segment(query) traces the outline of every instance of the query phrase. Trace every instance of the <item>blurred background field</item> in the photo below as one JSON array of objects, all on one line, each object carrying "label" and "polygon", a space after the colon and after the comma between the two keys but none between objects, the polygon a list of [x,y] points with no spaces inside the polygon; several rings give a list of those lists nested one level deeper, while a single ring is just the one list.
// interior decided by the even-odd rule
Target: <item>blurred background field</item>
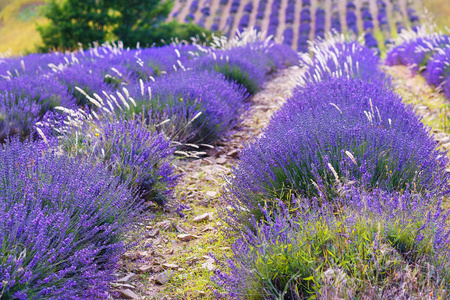
[{"label": "blurred background field", "polygon": [[[0,0],[0,53],[6,53],[15,55],[28,53],[36,51],[37,47],[42,45],[42,41],[40,36],[36,29],[36,24],[45,24],[46,20],[43,16],[42,9],[46,5],[46,1],[40,0]],[[230,16],[230,10],[231,0],[227,2],[226,6],[220,5],[221,0],[175,0],[169,19],[177,19],[183,23],[191,8],[192,3],[196,1],[198,8],[194,14],[195,18],[192,22],[198,23],[202,23],[202,19],[206,20],[203,25],[207,28],[211,28],[214,22],[218,20],[220,25],[219,29],[225,34],[224,30],[228,30],[232,35],[238,26],[239,18],[243,15],[246,4],[252,2],[254,7],[253,10],[255,12],[259,1],[257,0],[240,1],[240,5],[235,15],[233,28],[226,28],[226,21]],[[448,0],[423,0],[414,2],[419,14],[423,13],[423,8],[427,9],[434,17],[439,29],[443,31],[446,27],[450,27],[450,5]],[[282,32],[286,26],[284,17],[280,19],[277,37],[282,39]],[[283,10],[287,7],[288,0],[281,0],[280,18],[284,14]],[[317,7],[319,0],[313,0],[311,3],[311,8]],[[255,13],[252,13],[250,20],[250,25],[255,22]],[[326,0],[321,2],[330,7],[332,2],[331,0]],[[267,10],[270,10],[273,0],[267,2]],[[208,11],[207,18],[203,9],[208,6]],[[361,5],[362,0],[356,0],[355,5]],[[404,6],[406,6],[406,0],[399,1]],[[376,30],[373,35],[377,36]],[[384,2],[389,4],[389,0]],[[334,2],[340,3],[340,0]],[[295,18],[298,19],[297,13]]]}]

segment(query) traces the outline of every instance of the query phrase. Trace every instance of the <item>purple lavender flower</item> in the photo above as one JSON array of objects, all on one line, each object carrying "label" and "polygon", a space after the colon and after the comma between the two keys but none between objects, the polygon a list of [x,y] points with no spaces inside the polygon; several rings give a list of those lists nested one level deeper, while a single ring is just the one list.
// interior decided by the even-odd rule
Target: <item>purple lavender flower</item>
[{"label": "purple lavender flower", "polygon": [[312,197],[322,194],[329,199],[333,199],[332,188],[337,181],[350,181],[365,189],[379,188],[389,191],[412,190],[418,192],[447,190],[445,167],[447,159],[436,147],[435,142],[429,137],[428,132],[415,115],[413,110],[402,103],[400,98],[390,91],[384,89],[383,84],[377,81],[370,83],[357,79],[333,78],[320,82],[309,84],[296,90],[294,95],[272,119],[263,137],[247,146],[240,155],[240,162],[233,172],[233,177],[227,187],[226,200],[239,211],[258,212],[258,203],[273,203],[277,198],[286,200],[291,193],[301,197]]},{"label": "purple lavender flower", "polygon": [[277,34],[277,30],[279,23],[279,12],[281,5],[281,0],[274,0],[272,4],[271,11],[269,18],[269,22],[267,34],[268,36],[273,35],[271,36],[276,36]]},{"label": "purple lavender flower", "polygon": [[[245,299],[249,297],[269,299],[283,299],[286,295],[291,299],[303,299],[312,296],[323,296],[323,289],[336,288],[336,284],[346,286],[339,278],[350,278],[354,280],[362,280],[372,287],[377,287],[378,293],[392,295],[392,285],[386,288],[386,281],[396,283],[390,276],[396,276],[405,267],[413,266],[417,271],[426,266],[433,266],[433,281],[428,288],[433,291],[437,290],[436,286],[445,286],[449,276],[446,270],[449,263],[448,250],[450,231],[445,224],[448,220],[448,212],[444,213],[438,196],[430,195],[419,196],[407,193],[387,193],[381,190],[370,192],[349,188],[346,195],[338,200],[338,212],[324,199],[295,199],[289,208],[280,202],[278,207],[265,206],[260,208],[265,220],[257,221],[254,217],[249,222],[249,227],[242,229],[232,246],[233,256],[224,262],[215,260],[220,267],[211,278],[219,288],[214,294],[220,299]],[[365,285],[352,285],[351,295],[367,293]],[[356,256],[367,269],[364,274],[352,263]],[[377,267],[387,271],[377,276],[366,276],[370,273],[376,272]],[[429,211],[436,211],[433,217]]]},{"label": "purple lavender flower", "polygon": [[215,51],[209,55],[200,57],[198,59],[191,61],[188,66],[192,66],[195,70],[207,70],[222,73],[227,79],[235,82],[245,87],[248,93],[253,94],[257,92],[261,87],[264,81],[266,73],[271,71],[270,61],[268,60],[267,56],[263,51],[264,47],[248,45],[244,47],[239,47],[228,50]]},{"label": "purple lavender flower", "polygon": [[365,45],[369,48],[375,50],[375,53],[378,54],[379,54],[378,46],[378,42],[377,41],[374,37],[371,32],[368,32],[364,34]]},{"label": "purple lavender flower", "polygon": [[426,36],[421,36],[405,42],[389,51],[385,63],[388,65],[406,65],[412,70],[416,72],[424,71],[429,58],[441,48],[450,44],[450,35],[430,34]]},{"label": "purple lavender flower", "polygon": [[310,9],[308,8],[304,8],[301,10],[300,17],[300,22],[303,23],[310,23],[312,19],[311,20],[311,16]]},{"label": "purple lavender flower", "polygon": [[194,20],[195,20],[195,15],[191,13],[188,13],[185,18],[185,22],[190,22]]},{"label": "purple lavender flower", "polygon": [[199,2],[198,0],[193,0],[191,3],[190,8],[189,6],[189,11],[192,15],[193,14],[198,10],[199,5],[198,1]]},{"label": "purple lavender flower", "polygon": [[346,21],[348,29],[357,35],[359,31],[358,32],[357,21],[357,17],[354,10],[347,10],[346,17]]},{"label": "purple lavender flower", "polygon": [[2,192],[0,199],[0,254],[3,259],[0,264],[0,277],[2,296],[11,299],[97,299],[107,297],[108,282],[113,279],[112,273],[120,256],[125,250],[123,236],[140,212],[141,206],[128,187],[101,166],[93,168],[90,163],[57,155],[49,151],[40,144],[22,144],[14,140],[5,144],[0,151],[0,168],[3,179],[0,184]]},{"label": "purple lavender flower", "polygon": [[[10,58],[0,59],[0,75],[8,77],[15,77],[25,75],[31,76],[48,74],[51,73],[51,69],[48,65],[55,65],[66,64],[71,58],[70,56],[59,53],[53,53],[49,54],[31,54],[21,57],[16,57]],[[1,76],[0,80],[2,80]]]},{"label": "purple lavender flower", "polygon": [[260,20],[264,19],[265,13],[266,8],[268,0],[260,0],[258,5],[256,18],[258,19],[256,20]]},{"label": "purple lavender flower", "polygon": [[293,28],[291,27],[289,27],[285,29],[283,33],[283,44],[290,46],[292,45],[294,35]]},{"label": "purple lavender flower", "polygon": [[250,15],[248,14],[246,14],[241,17],[241,18],[238,25],[238,30],[241,32],[246,28],[249,26],[250,19]]},{"label": "purple lavender flower", "polygon": [[450,47],[445,48],[437,50],[437,53],[428,61],[424,75],[428,83],[437,87],[441,87],[444,91],[445,95],[450,99],[450,92],[445,84],[449,80],[450,70]]},{"label": "purple lavender flower", "polygon": [[113,92],[114,87],[106,82],[104,77],[94,69],[90,68],[89,64],[85,63],[86,64],[76,64],[69,67],[58,73],[57,77],[60,82],[66,85],[68,91],[76,100],[76,105],[83,107],[89,104],[86,97],[80,92],[76,89],[77,87],[81,89],[86,93],[92,95],[93,93],[102,94],[102,91],[109,93]]},{"label": "purple lavender flower", "polygon": [[230,14],[234,14],[237,13],[238,10],[240,5],[240,0],[232,0],[231,6],[230,9]]},{"label": "purple lavender flower", "polygon": [[210,7],[208,6],[206,6],[202,8],[201,11],[204,17],[206,17],[210,16]]},{"label": "purple lavender flower", "polygon": [[340,12],[336,12],[332,14],[331,19],[331,30],[336,32],[339,33],[342,31],[341,26],[340,18],[339,13]]},{"label": "purple lavender flower", "polygon": [[286,24],[293,24],[295,19],[295,1],[290,1],[285,11],[285,20]]},{"label": "purple lavender flower", "polygon": [[253,8],[253,2],[248,2],[244,7],[244,12],[250,14],[252,12]]},{"label": "purple lavender flower", "polygon": [[315,34],[316,38],[320,38],[323,39],[325,34],[325,10],[321,8],[317,8],[316,12],[315,29]]},{"label": "purple lavender flower", "polygon": [[[162,124],[157,127],[168,136],[181,143],[205,144],[212,143],[241,121],[240,117],[246,110],[249,104],[243,101],[247,96],[243,89],[236,84],[227,81],[223,75],[206,71],[182,71],[157,80],[144,86],[138,85],[131,87],[129,93],[137,104],[123,113],[127,118],[140,115],[145,118],[147,123]],[[152,89],[150,97],[148,88]]]},{"label": "purple lavender flower", "polygon": [[33,125],[42,118],[48,111],[52,111],[57,106],[65,106],[71,108],[75,106],[75,101],[73,97],[69,95],[65,86],[61,84],[52,75],[30,76],[26,76],[15,77],[9,80],[0,81],[0,141],[4,141],[9,131],[9,135],[17,135],[22,139],[28,138],[32,132]]},{"label": "purple lavender flower", "polygon": [[303,76],[303,81],[317,82],[326,78],[346,76],[360,78],[366,81],[385,82],[387,85],[389,81],[379,69],[381,63],[378,56],[370,49],[356,42],[351,42],[347,43],[336,43],[326,48],[318,47],[312,48],[315,55],[313,60],[309,62],[305,62],[307,66],[306,71]]}]

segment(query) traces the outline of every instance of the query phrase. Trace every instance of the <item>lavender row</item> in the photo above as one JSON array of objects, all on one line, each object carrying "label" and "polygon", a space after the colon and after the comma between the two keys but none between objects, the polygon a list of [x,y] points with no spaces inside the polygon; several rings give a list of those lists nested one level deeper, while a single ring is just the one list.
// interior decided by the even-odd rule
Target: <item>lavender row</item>
[{"label": "lavender row", "polygon": [[450,99],[450,43],[447,47],[437,50],[436,54],[432,56],[431,60],[427,63],[426,70],[424,76],[429,84],[434,86],[440,90],[444,93],[446,97]]},{"label": "lavender row", "polygon": [[[395,289],[385,288],[387,280],[391,285],[399,282],[391,275],[382,278],[353,270],[353,266],[362,258],[367,268],[379,268],[369,262],[384,256],[383,265],[390,275],[414,261],[418,270],[429,264],[438,275],[431,284],[419,278],[424,285],[422,290],[411,289],[407,292],[445,295],[449,277],[446,267],[450,263],[448,255],[450,230],[445,226],[449,212],[443,211],[438,198],[448,192],[448,175],[445,170],[449,159],[440,151],[411,107],[405,105],[393,91],[389,80],[379,68],[380,60],[371,50],[358,44],[337,41],[313,48],[314,57],[304,62],[307,70],[294,94],[272,119],[262,137],[245,147],[227,185],[222,200],[233,208],[223,210],[222,218],[239,235],[232,248],[235,256],[222,266],[229,272],[217,271],[212,279],[218,285],[216,296],[230,299],[241,299],[246,297],[303,299],[312,295],[331,297],[342,297],[352,295],[369,295],[372,287],[377,290],[377,295],[397,295]],[[351,282],[336,290],[337,276]],[[386,253],[395,257],[400,253],[404,256],[392,264]],[[382,247],[385,242],[389,248]]]},{"label": "lavender row", "polygon": [[[248,97],[259,90],[269,74],[279,69],[297,63],[297,54],[288,47],[268,42],[261,42],[226,50],[174,46],[136,51],[126,51],[116,48],[96,48],[86,52],[67,56],[41,57],[37,56],[3,61],[6,72],[1,81],[4,115],[7,121],[2,123],[6,144],[2,147],[0,168],[8,180],[3,180],[0,201],[0,255],[5,258],[0,265],[0,277],[2,296],[14,299],[98,299],[107,297],[108,284],[119,258],[127,248],[122,239],[125,233],[153,204],[176,210],[183,209],[172,198],[172,191],[178,180],[172,164],[175,151],[192,143],[212,143],[240,122],[249,105]],[[6,135],[13,135],[25,139],[30,135],[40,141],[20,143],[15,136],[10,142]]]},{"label": "lavender row", "polygon": [[269,23],[267,33],[268,36],[275,36],[277,35],[277,31],[279,24],[279,12],[281,5],[281,0],[274,0],[271,7],[271,12],[269,16]]},{"label": "lavender row", "polygon": [[0,286],[2,299],[91,299],[108,298],[108,284],[113,278],[113,272],[120,257],[126,249],[124,242],[124,235],[141,216],[143,207],[136,195],[128,186],[130,182],[123,182],[102,166],[93,166],[89,161],[70,158],[57,154],[42,143],[21,143],[14,139],[0,148],[0,169],[2,174],[0,204],[0,255],[2,259],[0,266]]},{"label": "lavender row", "polygon": [[434,86],[443,91],[446,97],[450,98],[449,74],[450,70],[448,66],[449,62],[450,36],[434,33],[429,34],[425,33],[418,33],[391,50],[388,54],[385,63],[390,66],[397,65],[407,65],[414,73],[422,73],[429,84]]},{"label": "lavender row", "polygon": [[311,13],[309,5],[303,3],[303,7],[300,14],[300,23],[298,39],[297,44],[297,51],[302,52],[307,52],[308,50],[308,43],[310,35],[311,29]]},{"label": "lavender row", "polygon": [[376,39],[374,38],[373,33],[374,28],[373,19],[372,15],[370,11],[370,4],[368,1],[364,1],[362,4],[360,11],[361,11],[361,17],[363,21],[363,29],[365,33],[364,36],[365,44],[368,48],[372,49],[377,52],[379,51],[378,48],[378,43]]}]

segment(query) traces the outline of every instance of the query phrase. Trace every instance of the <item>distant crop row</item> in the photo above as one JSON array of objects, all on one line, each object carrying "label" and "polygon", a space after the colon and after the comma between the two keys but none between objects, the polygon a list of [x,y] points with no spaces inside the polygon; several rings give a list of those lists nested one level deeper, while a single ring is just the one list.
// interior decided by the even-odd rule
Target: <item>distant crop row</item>
[{"label": "distant crop row", "polygon": [[344,32],[357,35],[364,32],[366,44],[373,48],[378,48],[378,43],[373,34],[376,29],[383,34],[377,38],[383,42],[392,43],[392,35],[408,27],[416,28],[420,23],[414,1],[409,1],[405,4],[397,0],[365,0],[361,2],[350,0],[344,1],[346,5],[341,5],[342,1],[334,0],[330,3],[321,0],[315,1],[306,0],[300,1],[289,0],[285,1],[277,0],[270,1],[266,0],[210,0],[206,1],[192,0],[179,0],[174,7],[172,17],[184,22],[193,22],[211,30],[220,31],[229,36],[233,36],[236,30],[241,31],[249,27],[253,27],[259,31],[264,31],[280,40],[284,43],[293,47],[299,51],[306,52],[307,41],[317,38],[323,38],[325,33],[332,30],[339,33]]},{"label": "distant crop row", "polygon": [[405,294],[419,298],[430,296],[446,298],[450,280],[449,266],[450,234],[448,227],[448,212],[441,206],[441,199],[449,190],[449,176],[446,171],[448,160],[444,153],[438,150],[436,144],[411,107],[404,104],[401,98],[393,92],[390,79],[379,69],[381,62],[371,50],[354,42],[347,42],[337,39],[312,47],[313,57],[303,57],[306,70],[292,96],[274,116],[261,137],[245,147],[224,191],[223,201],[229,206],[222,211],[222,218],[229,225],[228,233],[237,237],[232,247],[234,256],[226,262],[220,262],[222,270],[217,271],[213,279],[217,286],[216,297],[227,299],[306,299],[310,297],[325,299],[369,297],[386,299]]},{"label": "distant crop row", "polygon": [[415,34],[410,34],[406,36],[404,42],[391,50],[388,54],[386,61],[386,65],[406,65],[415,73],[422,73],[426,79],[428,83],[444,93],[446,97],[450,99],[450,36],[436,33],[428,33],[424,30]]},{"label": "distant crop row", "polygon": [[2,146],[0,150],[0,216],[0,299],[105,299],[116,263],[128,244],[123,238],[134,223],[149,215],[148,209],[157,205],[176,211],[182,209],[173,198],[172,191],[179,178],[172,163],[176,154],[195,157],[239,123],[250,105],[248,98],[260,89],[269,74],[298,62],[298,55],[289,47],[266,41],[228,49],[180,45],[146,49],[124,50],[119,46],[99,47],[71,54],[37,54],[1,60],[0,97],[0,127]]}]

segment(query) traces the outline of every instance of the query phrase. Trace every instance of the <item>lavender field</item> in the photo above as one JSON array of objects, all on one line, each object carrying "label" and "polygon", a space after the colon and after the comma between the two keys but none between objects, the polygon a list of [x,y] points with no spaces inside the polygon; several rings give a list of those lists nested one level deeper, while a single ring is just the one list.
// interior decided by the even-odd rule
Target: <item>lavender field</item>
[{"label": "lavender field", "polygon": [[287,0],[177,0],[172,10],[171,18],[183,22],[193,22],[205,28],[221,32],[227,36],[233,37],[239,31],[252,27],[273,36],[277,41],[290,46],[299,51],[305,51],[307,47],[307,41],[319,37],[323,39],[325,32],[350,33],[356,36],[364,32],[364,39],[368,45],[377,46],[377,42],[374,37],[374,33],[381,43],[391,43],[393,38],[404,28],[415,27],[420,24],[418,9],[423,7],[419,1],[409,0],[392,0],[388,1],[376,0],[365,0],[361,1],[347,0],[342,1],[334,0],[307,0],[301,1]]},{"label": "lavender field", "polygon": [[170,17],[222,32],[207,43],[179,41],[159,47],[129,49],[120,40],[73,51],[0,57],[0,299],[438,299],[449,299],[450,277],[450,165],[450,34],[436,30],[419,12],[420,6],[414,1],[288,1],[188,0],[175,2]]}]

